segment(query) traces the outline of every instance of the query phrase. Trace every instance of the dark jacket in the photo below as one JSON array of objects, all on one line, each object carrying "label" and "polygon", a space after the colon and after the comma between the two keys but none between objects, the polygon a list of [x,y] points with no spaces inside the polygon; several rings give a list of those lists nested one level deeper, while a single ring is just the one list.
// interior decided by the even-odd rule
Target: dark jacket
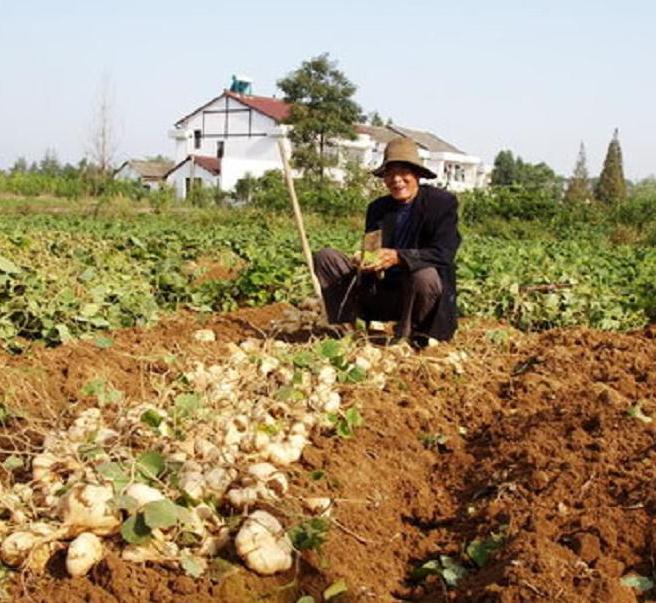
[{"label": "dark jacket", "polygon": [[[443,292],[429,332],[430,336],[440,340],[448,340],[452,338],[457,326],[455,256],[461,240],[457,227],[458,218],[457,199],[453,194],[431,186],[422,185],[414,201],[410,219],[410,228],[412,244],[411,248],[397,250],[400,257],[410,271],[432,266],[438,270],[443,286]],[[388,195],[377,199],[370,203],[367,209],[365,230],[368,232],[379,229],[383,230],[383,247],[391,247],[399,202]]]}]

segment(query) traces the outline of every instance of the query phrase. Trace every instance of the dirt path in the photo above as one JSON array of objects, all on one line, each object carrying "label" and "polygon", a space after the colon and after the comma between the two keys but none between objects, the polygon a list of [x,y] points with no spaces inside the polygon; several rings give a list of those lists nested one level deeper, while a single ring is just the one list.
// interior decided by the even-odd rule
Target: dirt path
[{"label": "dirt path", "polygon": [[[241,569],[217,581],[187,578],[174,568],[131,566],[112,554],[85,579],[64,578],[61,556],[53,558],[47,576],[15,584],[15,601],[296,601],[301,594],[313,594],[319,602],[322,590],[337,579],[345,579],[349,589],[340,601],[636,601],[636,591],[620,584],[620,577],[632,571],[647,577],[653,573],[656,454],[654,423],[628,413],[639,402],[645,417],[656,416],[656,343],[653,330],[631,334],[609,334],[576,329],[524,335],[496,324],[465,323],[454,341],[399,362],[398,370],[383,391],[358,394],[365,422],[352,440],[315,435],[292,479],[293,491],[333,497],[335,522],[323,551],[305,553],[297,572],[262,580]],[[144,399],[156,391],[175,358],[202,358],[207,362],[222,354],[222,343],[262,334],[283,309],[279,306],[214,317],[199,325],[196,315],[178,315],[149,330],[131,330],[113,334],[110,348],[84,341],[5,360],[0,370],[0,384],[6,406],[22,408],[48,425],[66,421],[85,404],[84,385],[100,377],[130,398]],[[446,554],[468,571],[455,588],[448,588],[437,575],[413,581],[412,568]],[[472,542],[494,549],[480,569],[466,550]],[[210,328],[218,335],[215,343],[199,344],[191,335],[198,328]]]}]

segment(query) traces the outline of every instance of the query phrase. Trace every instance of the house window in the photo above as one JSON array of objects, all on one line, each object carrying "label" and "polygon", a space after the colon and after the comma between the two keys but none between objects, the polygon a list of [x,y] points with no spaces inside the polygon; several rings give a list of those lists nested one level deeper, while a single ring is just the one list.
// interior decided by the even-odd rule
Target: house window
[{"label": "house window", "polygon": [[224,155],[225,147],[225,142],[223,141],[218,141],[217,144],[217,158],[221,159]]},{"label": "house window", "polygon": [[202,134],[201,130],[194,130],[194,149],[200,149],[201,147],[201,140]]}]

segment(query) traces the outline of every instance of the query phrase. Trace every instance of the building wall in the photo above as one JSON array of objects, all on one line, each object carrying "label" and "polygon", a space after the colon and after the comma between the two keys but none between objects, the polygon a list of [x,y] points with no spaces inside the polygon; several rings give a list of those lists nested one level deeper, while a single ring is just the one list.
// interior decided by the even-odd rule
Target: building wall
[{"label": "building wall", "polygon": [[202,182],[203,187],[215,187],[220,186],[220,177],[213,174],[198,165],[193,165],[193,176],[192,173],[192,164],[190,160],[169,174],[166,180],[167,185],[173,187],[177,198],[185,198],[186,194],[186,178],[200,178]]}]

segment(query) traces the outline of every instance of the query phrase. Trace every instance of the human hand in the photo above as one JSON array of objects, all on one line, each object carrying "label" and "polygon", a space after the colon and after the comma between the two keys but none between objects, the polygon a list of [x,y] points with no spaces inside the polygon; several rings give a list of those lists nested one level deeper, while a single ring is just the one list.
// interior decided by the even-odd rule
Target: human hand
[{"label": "human hand", "polygon": [[377,254],[377,260],[376,262],[362,267],[363,270],[369,272],[380,272],[400,264],[400,259],[396,249],[386,248],[381,248]]}]

